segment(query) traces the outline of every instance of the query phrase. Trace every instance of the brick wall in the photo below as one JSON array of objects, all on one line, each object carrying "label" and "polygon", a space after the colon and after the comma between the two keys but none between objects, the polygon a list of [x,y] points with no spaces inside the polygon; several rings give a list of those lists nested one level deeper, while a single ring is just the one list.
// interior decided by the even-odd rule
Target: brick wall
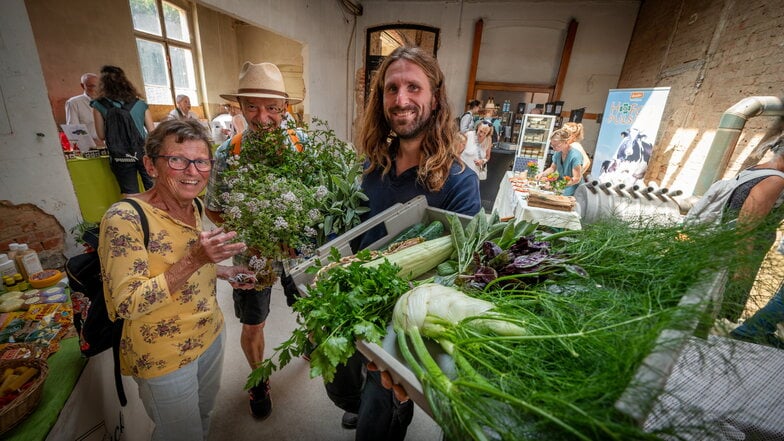
[{"label": "brick wall", "polygon": [[[645,180],[653,180],[666,187],[679,188],[689,194],[700,171],[714,132],[724,111],[744,98],[752,96],[784,96],[784,8],[779,4],[762,0],[643,0],[619,82],[618,88],[653,87],[671,87],[656,146]],[[749,120],[734,151],[724,176],[734,174],[774,120],[770,117],[757,117]]]},{"label": "brick wall", "polygon": [[43,268],[63,269],[65,262],[64,249],[65,231],[55,217],[46,213],[33,204],[25,204],[15,205],[3,199],[0,203],[0,253],[8,251],[8,245],[13,242],[20,243],[27,243],[29,247],[37,252]]}]

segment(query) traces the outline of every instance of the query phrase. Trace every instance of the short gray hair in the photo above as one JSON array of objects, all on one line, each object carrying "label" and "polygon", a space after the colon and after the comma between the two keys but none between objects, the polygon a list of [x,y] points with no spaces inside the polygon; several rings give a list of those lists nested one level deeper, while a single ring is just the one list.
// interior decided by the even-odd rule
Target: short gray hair
[{"label": "short gray hair", "polygon": [[85,83],[89,77],[94,77],[98,80],[98,76],[96,74],[92,73],[84,73],[80,78],[80,84],[85,84]]},{"label": "short gray hair", "polygon": [[176,95],[175,101],[178,103],[187,98],[189,99],[189,96],[182,94],[178,94],[180,95]]},{"label": "short gray hair", "polygon": [[178,120],[174,119],[161,122],[154,130],[149,133],[145,143],[145,154],[150,157],[158,156],[160,154],[165,138],[171,135],[175,135],[175,142],[180,143],[187,140],[203,141],[212,159],[212,152],[211,147],[212,139],[200,122],[191,119],[185,120]]}]

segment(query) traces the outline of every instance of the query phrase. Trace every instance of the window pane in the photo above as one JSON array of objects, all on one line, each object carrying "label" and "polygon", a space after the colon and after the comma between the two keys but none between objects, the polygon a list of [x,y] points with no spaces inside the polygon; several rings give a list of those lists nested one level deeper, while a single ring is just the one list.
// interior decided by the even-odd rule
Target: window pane
[{"label": "window pane", "polygon": [[143,75],[146,96],[148,104],[173,104],[169,84],[166,65],[164,48],[162,44],[142,39],[137,38],[137,48]]},{"label": "window pane", "polygon": [[187,18],[185,10],[166,2],[163,3],[164,20],[167,37],[182,42],[190,43],[190,38]]},{"label": "window pane", "polygon": [[199,103],[196,92],[196,78],[192,54],[191,50],[172,46],[170,46],[170,56],[173,82],[174,82],[175,95],[180,94],[188,95],[193,106]]},{"label": "window pane", "polygon": [[158,13],[158,9],[155,0],[130,0],[130,4],[133,21],[134,29],[156,35],[162,36]]}]

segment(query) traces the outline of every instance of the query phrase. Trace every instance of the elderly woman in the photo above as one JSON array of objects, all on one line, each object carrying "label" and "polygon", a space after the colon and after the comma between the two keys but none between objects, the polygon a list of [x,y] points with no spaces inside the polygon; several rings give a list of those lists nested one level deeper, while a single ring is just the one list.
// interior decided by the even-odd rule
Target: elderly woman
[{"label": "elderly woman", "polygon": [[575,148],[571,145],[577,142],[575,134],[565,127],[554,131],[550,138],[550,142],[553,150],[553,159],[551,165],[546,169],[535,176],[535,180],[539,180],[554,172],[558,172],[559,179],[565,179],[567,185],[563,191],[563,195],[568,196],[573,196],[582,176],[584,160],[582,148]]},{"label": "elderly woman", "polygon": [[[224,320],[216,298],[216,277],[235,280],[239,274],[248,274],[245,268],[216,265],[246,249],[244,243],[231,243],[237,232],[203,231],[200,204],[194,201],[207,184],[212,166],[210,139],[197,121],[165,121],[149,134],[145,147],[144,165],[155,182],[151,189],[134,197],[146,217],[149,235],[146,244],[139,214],[127,201],[116,202],[104,215],[100,229],[99,251],[107,307],[110,317],[125,319],[119,353],[122,374],[132,376],[138,385],[140,397],[149,416],[155,424],[152,440],[202,440],[207,438],[210,418],[219,386],[225,341]],[[249,288],[250,279],[243,284],[231,282],[237,288]]]}]

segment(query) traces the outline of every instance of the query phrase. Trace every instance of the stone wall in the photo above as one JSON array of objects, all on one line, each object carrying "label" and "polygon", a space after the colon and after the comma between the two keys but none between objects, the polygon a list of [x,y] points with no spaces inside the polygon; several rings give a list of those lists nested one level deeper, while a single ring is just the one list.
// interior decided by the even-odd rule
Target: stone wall
[{"label": "stone wall", "polygon": [[48,269],[63,269],[65,262],[64,250],[65,242],[65,231],[55,217],[43,211],[33,204],[22,204],[16,205],[3,199],[0,203],[0,252],[7,252],[9,243],[27,243],[29,247],[37,252],[43,268]]},{"label": "stone wall", "polygon": [[[723,112],[738,101],[751,96],[782,96],[784,80],[784,9],[763,0],[738,1],[734,0],[655,0],[642,3],[619,82],[618,88],[653,87],[671,87],[656,146],[645,180],[654,181],[663,186],[681,189],[687,194],[692,190]],[[723,177],[734,174],[774,121],[770,116],[749,119]]]}]

